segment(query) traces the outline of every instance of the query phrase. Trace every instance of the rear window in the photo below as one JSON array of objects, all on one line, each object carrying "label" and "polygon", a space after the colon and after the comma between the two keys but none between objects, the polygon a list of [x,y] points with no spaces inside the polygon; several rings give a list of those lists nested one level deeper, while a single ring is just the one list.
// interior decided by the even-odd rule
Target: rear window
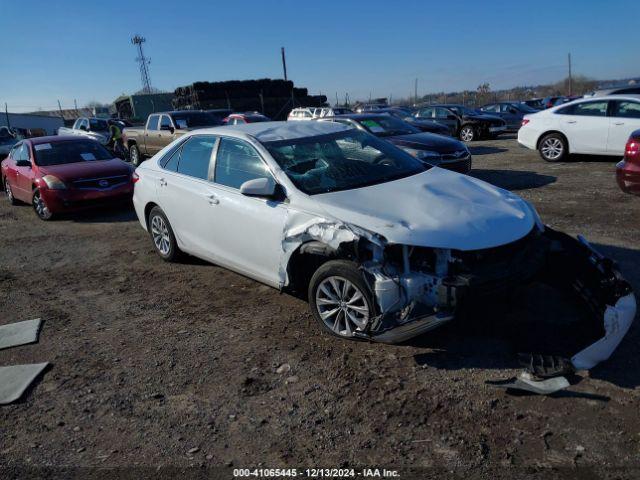
[{"label": "rear window", "polygon": [[89,120],[90,124],[90,130],[93,131],[107,131],[109,128],[107,121],[99,119],[91,119]]},{"label": "rear window", "polygon": [[33,146],[35,164],[41,166],[46,166],[93,161],[108,160],[113,158],[112,154],[97,142],[90,140],[69,140],[49,143],[37,144]]},{"label": "rear window", "polygon": [[177,113],[171,115],[177,128],[182,129],[198,127],[217,126],[221,123],[218,117],[206,112],[190,112],[186,113]]}]

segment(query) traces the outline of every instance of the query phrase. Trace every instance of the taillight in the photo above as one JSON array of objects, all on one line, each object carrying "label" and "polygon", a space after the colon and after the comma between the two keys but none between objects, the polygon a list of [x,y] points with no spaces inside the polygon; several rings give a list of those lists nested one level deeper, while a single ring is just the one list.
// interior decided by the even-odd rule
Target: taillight
[{"label": "taillight", "polygon": [[135,172],[133,172],[132,175],[131,180],[132,178],[132,183],[134,183],[138,182],[140,178],[138,174]]},{"label": "taillight", "polygon": [[640,139],[630,138],[627,143],[625,147],[625,154],[624,156],[625,160],[635,163],[640,164]]},{"label": "taillight", "polygon": [[523,126],[527,125],[530,121],[529,119],[524,119],[523,117],[521,124],[521,126]]}]

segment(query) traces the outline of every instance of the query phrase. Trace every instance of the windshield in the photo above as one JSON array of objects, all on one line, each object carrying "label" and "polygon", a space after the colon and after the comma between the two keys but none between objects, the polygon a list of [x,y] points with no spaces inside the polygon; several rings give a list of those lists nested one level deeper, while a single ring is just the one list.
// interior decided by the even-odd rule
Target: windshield
[{"label": "windshield", "polygon": [[388,116],[383,116],[361,119],[356,120],[369,131],[375,135],[381,137],[419,133],[421,131],[400,119],[390,115]]},{"label": "windshield", "polygon": [[416,174],[425,171],[428,167],[421,162],[390,144],[362,131],[356,129],[338,133],[297,139],[263,143],[275,160],[295,185],[303,192],[310,195],[357,188],[382,183]]},{"label": "windshield", "polygon": [[171,115],[173,119],[174,123],[177,128],[182,129],[198,127],[217,126],[221,124],[220,120],[215,116],[206,112],[186,112],[184,113],[176,113]]},{"label": "windshield", "polygon": [[112,159],[113,155],[97,142],[90,140],[70,140],[48,143],[37,144],[33,146],[34,153],[34,158],[36,165],[43,166],[47,166]]},{"label": "windshield", "polygon": [[90,131],[106,131],[109,129],[107,121],[99,119],[91,119],[89,120],[90,124]]}]

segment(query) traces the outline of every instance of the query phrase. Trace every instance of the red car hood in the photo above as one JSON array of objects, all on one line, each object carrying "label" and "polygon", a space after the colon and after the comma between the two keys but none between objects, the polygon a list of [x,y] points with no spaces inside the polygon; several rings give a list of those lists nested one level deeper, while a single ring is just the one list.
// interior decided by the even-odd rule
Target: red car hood
[{"label": "red car hood", "polygon": [[97,178],[130,174],[131,170],[130,165],[119,159],[113,159],[109,160],[80,162],[66,164],[47,166],[39,166],[39,170],[42,175],[53,175],[65,182],[69,182],[82,179]]}]

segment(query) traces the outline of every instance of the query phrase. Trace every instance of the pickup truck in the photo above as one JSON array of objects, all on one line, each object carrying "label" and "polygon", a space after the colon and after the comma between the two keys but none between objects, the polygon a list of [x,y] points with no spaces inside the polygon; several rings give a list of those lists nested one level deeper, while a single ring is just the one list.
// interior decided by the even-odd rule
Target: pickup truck
[{"label": "pickup truck", "polygon": [[222,125],[220,119],[208,112],[187,110],[188,111],[175,111],[155,113],[149,116],[144,127],[132,127],[123,129],[123,142],[129,153],[130,162],[137,167],[145,158],[153,156],[170,143],[177,138],[192,130]]},{"label": "pickup truck", "polygon": [[58,135],[78,135],[93,139],[105,146],[108,142],[110,137],[108,120],[100,118],[95,118],[81,117],[76,120],[71,128],[61,127],[58,130]]}]

